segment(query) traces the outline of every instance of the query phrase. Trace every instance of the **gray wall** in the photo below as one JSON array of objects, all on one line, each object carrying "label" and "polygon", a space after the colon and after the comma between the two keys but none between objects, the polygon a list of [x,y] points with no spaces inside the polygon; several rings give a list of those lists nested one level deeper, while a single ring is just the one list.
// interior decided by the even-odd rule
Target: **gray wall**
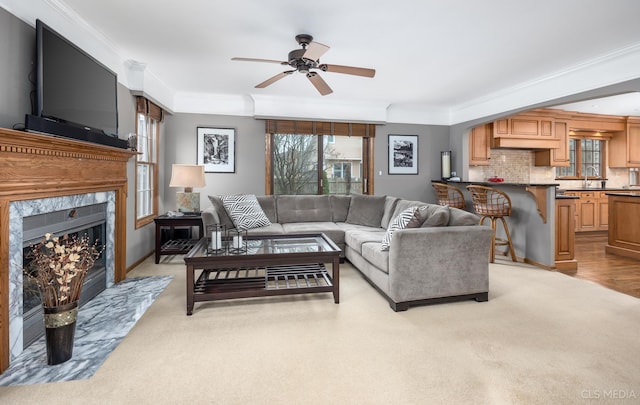
[{"label": "gray wall", "polygon": [[[0,7],[0,66],[0,127],[20,129],[24,128],[25,114],[32,114],[31,94],[35,89],[33,82],[35,78],[35,28],[14,16]],[[126,265],[130,266],[154,250],[154,223],[136,230],[134,206],[135,202],[135,162],[132,157],[128,165],[127,234],[127,258]],[[119,83],[118,90],[119,124],[119,134],[125,134],[135,131],[135,110],[134,99],[127,88]]]},{"label": "gray wall", "polygon": [[31,113],[30,93],[34,88],[29,79],[35,80],[34,62],[35,50],[35,29],[0,7],[0,127],[7,128],[23,128],[25,115]]},{"label": "gray wall", "polygon": [[197,164],[197,127],[235,128],[236,132],[235,156],[236,162],[235,173],[206,173],[206,187],[193,190],[201,194],[201,208],[209,207],[208,195],[215,195],[241,193],[264,194],[265,190],[264,179],[265,157],[265,126],[264,121],[248,117],[180,113],[166,117],[162,147],[164,158],[164,171],[166,175],[163,180],[160,193],[164,195],[164,205],[167,210],[175,210],[176,205],[175,192],[184,190],[169,187],[172,164]]},{"label": "gray wall", "polygon": [[[408,199],[429,202],[436,202],[435,195],[431,186],[431,180],[439,179],[441,175],[440,159],[440,152],[449,150],[449,127],[429,125],[391,124],[377,126],[376,132],[374,165],[375,169],[375,177],[374,190],[376,195],[390,195]],[[388,175],[388,137],[390,135],[418,135],[418,175]]]},{"label": "gray wall", "polygon": [[[172,163],[193,164],[197,163],[197,126],[206,126],[236,129],[236,173],[206,173],[206,188],[193,190],[201,194],[201,209],[210,205],[207,196],[234,193],[243,193],[264,194],[265,190],[264,178],[265,174],[265,125],[263,120],[245,117],[181,113],[166,117],[163,144],[165,178],[163,182],[164,192],[164,206],[168,209],[175,209],[175,192],[179,190],[168,188]],[[375,169],[374,188],[376,195],[392,195],[405,198],[433,202],[435,198],[429,181],[440,177],[440,150],[449,150],[449,127],[441,126],[391,124],[377,126],[376,131],[374,165]],[[419,175],[388,175],[388,134],[411,135],[419,135]]]}]

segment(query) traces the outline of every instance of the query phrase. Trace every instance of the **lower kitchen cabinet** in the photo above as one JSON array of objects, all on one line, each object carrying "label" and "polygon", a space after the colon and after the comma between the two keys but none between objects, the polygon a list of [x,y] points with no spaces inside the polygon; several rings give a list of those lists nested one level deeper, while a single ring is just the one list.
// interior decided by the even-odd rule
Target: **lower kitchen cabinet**
[{"label": "lower kitchen cabinet", "polygon": [[575,219],[575,232],[600,231],[604,231],[608,230],[608,198],[605,191],[573,191],[570,193],[564,193],[570,195],[575,195],[579,197],[576,208]]}]

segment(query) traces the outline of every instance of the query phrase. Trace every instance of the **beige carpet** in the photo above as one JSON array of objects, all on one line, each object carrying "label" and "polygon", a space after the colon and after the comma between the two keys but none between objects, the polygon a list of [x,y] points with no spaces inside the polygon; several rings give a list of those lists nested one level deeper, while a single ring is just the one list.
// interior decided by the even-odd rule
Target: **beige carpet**
[{"label": "beige carpet", "polygon": [[0,403],[5,404],[367,404],[511,404],[640,403],[640,300],[591,283],[524,265],[513,265],[505,260],[491,265],[490,299],[487,303],[465,302],[418,307],[395,314],[385,300],[348,264],[341,266],[341,303],[336,305],[329,294],[242,300],[197,304],[192,317],[185,316],[184,264],[179,256],[155,265],[151,257],[128,275],[174,275],[173,281],[91,379],[49,384],[0,388]]}]

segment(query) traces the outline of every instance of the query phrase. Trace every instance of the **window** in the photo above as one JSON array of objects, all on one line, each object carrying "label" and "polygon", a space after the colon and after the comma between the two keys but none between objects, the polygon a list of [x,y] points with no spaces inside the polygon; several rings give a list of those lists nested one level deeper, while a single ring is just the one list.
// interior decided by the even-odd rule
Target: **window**
[{"label": "window", "polygon": [[337,163],[333,163],[333,169],[332,178],[337,179],[342,179],[351,178],[351,164],[347,162],[341,162]]},{"label": "window", "polygon": [[601,139],[586,138],[569,138],[569,148],[570,166],[556,168],[556,175],[558,178],[571,179],[584,179],[586,174],[589,178],[605,177],[606,164],[604,164],[605,148],[605,141]]},{"label": "window", "polygon": [[330,194],[373,193],[373,186],[368,180],[373,169],[369,167],[373,153],[373,137],[375,133],[375,125],[324,122],[269,120],[267,124],[266,185],[266,194]]},{"label": "window", "polygon": [[136,219],[135,224],[137,228],[150,223],[157,214],[158,206],[157,184],[158,172],[157,161],[158,163],[158,146],[160,127],[160,122],[162,119],[162,111],[159,107],[142,97],[137,97],[136,102],[137,113],[136,118],[137,149],[139,153],[136,158],[136,180],[135,211]]}]

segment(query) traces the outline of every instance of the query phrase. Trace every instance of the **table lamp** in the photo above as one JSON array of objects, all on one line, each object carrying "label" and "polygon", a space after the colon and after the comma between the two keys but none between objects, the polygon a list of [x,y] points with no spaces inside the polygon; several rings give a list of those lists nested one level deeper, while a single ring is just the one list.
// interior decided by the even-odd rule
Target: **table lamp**
[{"label": "table lamp", "polygon": [[173,164],[171,178],[169,187],[184,187],[184,192],[177,192],[176,195],[177,210],[180,212],[200,212],[200,194],[192,192],[194,187],[205,187],[205,181],[204,166],[197,165]]}]

